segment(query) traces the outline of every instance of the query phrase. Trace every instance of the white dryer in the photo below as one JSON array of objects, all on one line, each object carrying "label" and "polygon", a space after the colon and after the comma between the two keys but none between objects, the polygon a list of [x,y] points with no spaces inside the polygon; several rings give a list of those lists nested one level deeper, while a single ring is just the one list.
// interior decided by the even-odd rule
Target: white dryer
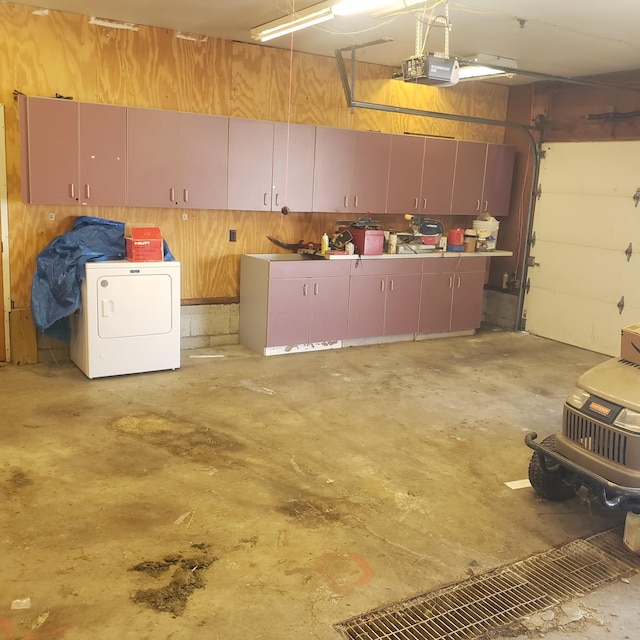
[{"label": "white dryer", "polygon": [[158,262],[108,261],[87,263],[81,291],[81,308],[71,316],[71,335],[70,352],[71,360],[90,378],[180,368],[180,263],[175,261]]}]

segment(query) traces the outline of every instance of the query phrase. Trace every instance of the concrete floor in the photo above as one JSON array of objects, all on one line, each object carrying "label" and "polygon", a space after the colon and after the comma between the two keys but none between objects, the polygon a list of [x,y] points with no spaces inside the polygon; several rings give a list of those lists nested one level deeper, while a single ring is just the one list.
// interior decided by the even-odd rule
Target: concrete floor
[{"label": "concrete floor", "polygon": [[[184,352],[181,370],[89,381],[73,364],[0,367],[2,403],[0,489],[3,578],[0,582],[0,638],[129,639],[337,639],[333,624],[389,602],[403,599],[621,524],[622,516],[577,499],[560,505],[540,501],[530,488],[512,490],[503,483],[526,478],[530,451],[522,444],[526,430],[545,435],[559,429],[563,400],[578,375],[605,357],[525,334],[490,332],[474,336],[263,358],[239,346]],[[562,627],[560,638],[583,638],[608,625],[608,638],[638,637],[626,612],[635,612],[639,582],[635,578],[591,594],[587,610],[619,603],[603,624],[584,615],[574,629]],[[133,593],[169,584],[192,585],[175,563],[177,556],[207,558],[203,588],[194,589],[182,615],[159,612],[132,601]],[[129,569],[137,563],[167,561],[169,571],[156,578]],[[13,599],[31,598],[30,609],[10,610]],[[536,635],[553,633],[554,624],[535,628]]]}]

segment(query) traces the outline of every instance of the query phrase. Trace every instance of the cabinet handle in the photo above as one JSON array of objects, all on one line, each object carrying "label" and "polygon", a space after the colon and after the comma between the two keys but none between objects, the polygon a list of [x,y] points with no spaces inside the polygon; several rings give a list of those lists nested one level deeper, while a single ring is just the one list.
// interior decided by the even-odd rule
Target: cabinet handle
[{"label": "cabinet handle", "polygon": [[453,286],[453,276],[450,276],[449,279],[449,288],[452,288]]},{"label": "cabinet handle", "polygon": [[76,198],[75,197],[75,187],[74,183],[70,183],[69,186],[69,194],[72,199]]},{"label": "cabinet handle", "polygon": [[267,192],[265,192],[263,198],[263,202],[264,206],[268,206],[267,197]]},{"label": "cabinet handle", "polygon": [[314,295],[316,295],[316,297],[319,293],[319,286],[317,282],[315,283],[314,284]]},{"label": "cabinet handle", "polygon": [[90,191],[90,186],[91,185],[87,184],[85,186],[85,197],[86,199],[90,199],[91,196]]},{"label": "cabinet handle", "polygon": [[344,208],[348,208],[348,196],[345,196],[344,199]]},{"label": "cabinet handle", "polygon": [[477,200],[476,211],[480,211],[480,208],[481,202],[479,199]]},{"label": "cabinet handle", "polygon": [[419,202],[419,198],[417,197],[415,198],[414,209],[417,210],[418,208]]},{"label": "cabinet handle", "polygon": [[189,201],[189,192],[187,188],[186,187],[183,191],[183,199],[185,203],[188,203]]},{"label": "cabinet handle", "polygon": [[380,282],[380,291],[383,292],[384,292],[385,288],[385,281],[383,278]]},{"label": "cabinet handle", "polygon": [[354,208],[358,208],[358,205],[359,199],[357,195],[355,196],[354,197]]},{"label": "cabinet handle", "polygon": [[424,198],[423,201],[423,211],[426,210],[427,206],[427,198]]},{"label": "cabinet handle", "polygon": [[459,288],[461,284],[461,279],[459,275],[457,278],[457,288]]},{"label": "cabinet handle", "polygon": [[484,210],[482,211],[487,212],[488,210],[488,200],[485,200],[484,206]]},{"label": "cabinet handle", "polygon": [[389,291],[392,292],[394,291],[394,281],[391,279],[389,282]]},{"label": "cabinet handle", "polygon": [[279,207],[279,195],[280,194],[276,193],[275,198],[275,203],[276,207]]},{"label": "cabinet handle", "polygon": [[307,296],[307,285],[305,282],[303,285],[303,296]]},{"label": "cabinet handle", "polygon": [[172,187],[171,187],[169,192],[170,200],[173,202],[175,202],[175,189]]}]

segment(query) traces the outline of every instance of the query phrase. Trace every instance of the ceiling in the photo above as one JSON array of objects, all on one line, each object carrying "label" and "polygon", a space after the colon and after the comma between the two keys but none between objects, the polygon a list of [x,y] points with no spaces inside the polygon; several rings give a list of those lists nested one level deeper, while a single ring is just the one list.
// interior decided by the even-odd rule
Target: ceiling
[{"label": "ceiling", "polygon": [[[519,69],[565,77],[578,77],[640,68],[640,40],[637,27],[640,22],[640,3],[636,0],[610,0],[603,2],[575,0],[448,0],[451,29],[449,35],[450,55],[465,58],[481,53],[517,60]],[[251,28],[290,13],[293,0],[38,0],[40,2],[11,0],[21,4],[82,14],[90,16],[251,43],[250,32]],[[311,53],[332,56],[336,49],[362,44],[383,38],[391,41],[357,50],[357,60],[399,67],[402,60],[415,54],[416,16],[424,15],[422,8],[415,8],[383,19],[363,16],[338,17],[326,23],[269,42],[268,46],[290,48]],[[434,26],[428,37],[426,51],[444,52],[444,28]],[[442,15],[445,5],[444,0],[430,0],[427,4],[428,16],[434,4],[433,15]],[[295,0],[297,10],[316,4],[319,0]],[[519,75],[511,79],[512,83],[531,82],[535,77]]]}]

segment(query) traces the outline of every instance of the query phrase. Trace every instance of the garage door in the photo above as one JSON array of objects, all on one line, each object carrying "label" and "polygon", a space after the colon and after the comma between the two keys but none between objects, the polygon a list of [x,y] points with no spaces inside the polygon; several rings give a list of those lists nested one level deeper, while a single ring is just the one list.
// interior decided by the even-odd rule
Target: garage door
[{"label": "garage door", "polygon": [[640,208],[633,196],[640,185],[640,142],[551,143],[543,146],[545,155],[541,162],[539,185],[541,189],[535,212],[530,261],[534,264],[527,270],[530,288],[525,298],[523,313],[526,319],[526,329],[531,333],[612,356],[619,356],[620,328],[640,321]]}]

